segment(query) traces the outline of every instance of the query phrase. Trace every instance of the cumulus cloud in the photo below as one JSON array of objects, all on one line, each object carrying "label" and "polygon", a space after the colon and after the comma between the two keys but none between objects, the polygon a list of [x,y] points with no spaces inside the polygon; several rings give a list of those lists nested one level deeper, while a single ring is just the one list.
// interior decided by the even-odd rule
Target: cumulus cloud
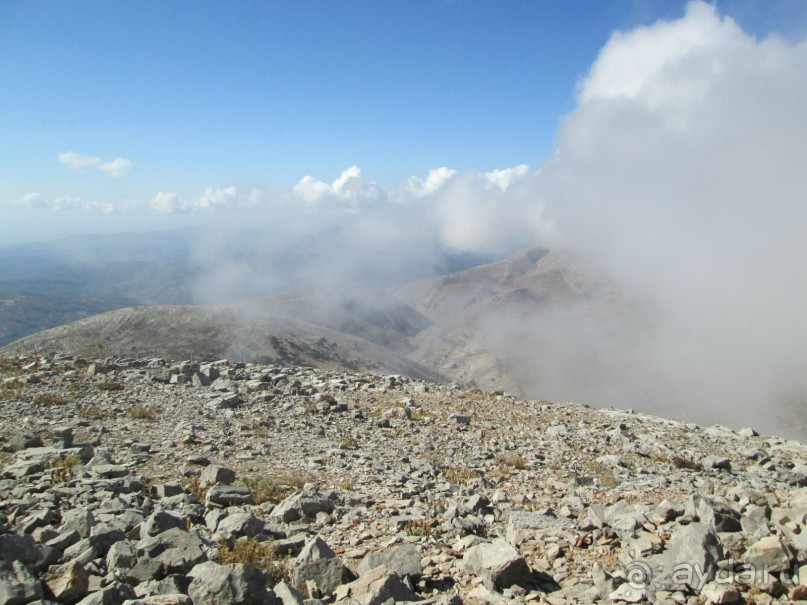
[{"label": "cumulus cloud", "polygon": [[293,188],[293,196],[305,202],[313,205],[322,204],[333,204],[348,210],[353,210],[385,200],[387,196],[375,182],[365,180],[359,167],[354,165],[341,173],[339,177],[330,184],[310,176],[303,177]]},{"label": "cumulus cloud", "polygon": [[734,53],[745,53],[756,42],[745,34],[730,17],[718,18],[715,6],[699,2],[692,2],[687,5],[685,18],[673,21],[662,21],[626,32],[615,33],[603,49],[580,87],[579,100],[583,104],[600,99],[633,99],[654,107],[693,100],[723,71],[723,60]]},{"label": "cumulus cloud", "polygon": [[126,174],[135,168],[135,164],[130,160],[122,157],[119,157],[114,160],[102,164],[98,167],[103,173],[110,177],[115,178],[122,176]]},{"label": "cumulus cloud", "polygon": [[507,191],[512,185],[525,178],[529,173],[529,167],[523,164],[510,168],[502,169],[498,169],[485,173],[485,176],[491,185],[497,187],[503,192]]},{"label": "cumulus cloud", "polygon": [[58,154],[58,162],[70,170],[79,171],[89,168],[94,168],[111,178],[116,178],[126,174],[135,168],[135,164],[131,160],[121,157],[105,162],[100,157],[84,155],[71,151]]},{"label": "cumulus cloud", "polygon": [[58,159],[61,164],[71,170],[81,170],[88,167],[101,165],[102,161],[100,157],[82,155],[72,151],[69,151],[58,154]]},{"label": "cumulus cloud", "polygon": [[419,198],[434,194],[449,182],[454,177],[458,174],[457,171],[446,167],[438,167],[430,170],[425,179],[421,179],[416,176],[411,176],[403,182],[403,183],[394,194],[395,199],[403,201],[413,198]]},{"label": "cumulus cloud", "polygon": [[234,210],[254,208],[260,204],[263,198],[262,192],[254,188],[245,193],[240,193],[234,185],[224,188],[215,188],[208,186],[200,197],[194,198],[183,198],[173,192],[159,192],[148,202],[151,208],[161,214],[179,214],[215,210]]},{"label": "cumulus cloud", "polygon": [[647,385],[646,399],[692,411],[712,421],[763,422],[780,411],[783,397],[807,404],[807,350],[807,323],[802,312],[807,302],[807,281],[802,278],[807,258],[804,166],[807,162],[807,43],[790,44],[776,37],[756,40],[706,2],[691,2],[684,17],[613,35],[580,85],[578,107],[563,121],[556,158],[544,167],[535,192],[548,202],[547,212],[557,224],[551,244],[567,249],[651,310],[646,321],[609,338],[583,337],[570,329],[564,342],[579,341],[598,359],[621,359],[595,388],[574,390],[574,354],[567,359],[568,396],[625,406],[624,396],[640,383]]}]

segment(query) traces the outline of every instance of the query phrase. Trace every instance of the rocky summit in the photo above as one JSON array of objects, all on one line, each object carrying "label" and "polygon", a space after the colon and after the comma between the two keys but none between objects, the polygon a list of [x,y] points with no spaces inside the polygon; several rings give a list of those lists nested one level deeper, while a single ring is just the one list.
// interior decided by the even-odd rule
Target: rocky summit
[{"label": "rocky summit", "polygon": [[617,409],[593,409],[579,404],[521,400],[504,393],[462,389],[399,376],[365,375],[273,365],[124,358],[84,359],[66,354],[0,359],[0,604],[212,604],[551,603],[759,603],[807,601],[807,574],[798,574],[807,557],[807,448],[801,443],[718,426],[704,427]]}]

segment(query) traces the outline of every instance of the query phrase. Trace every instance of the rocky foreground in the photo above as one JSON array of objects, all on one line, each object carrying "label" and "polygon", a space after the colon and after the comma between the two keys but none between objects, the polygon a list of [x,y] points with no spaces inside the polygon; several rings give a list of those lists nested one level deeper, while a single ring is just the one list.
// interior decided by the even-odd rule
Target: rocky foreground
[{"label": "rocky foreground", "polygon": [[807,555],[807,447],[797,442],[714,426],[707,428],[620,410],[598,410],[575,404],[518,400],[505,394],[470,391],[394,376],[359,375],[289,367],[131,359],[85,360],[68,356],[0,359],[0,603],[162,604],[435,603],[762,603],[807,600],[807,574],[797,574]]}]

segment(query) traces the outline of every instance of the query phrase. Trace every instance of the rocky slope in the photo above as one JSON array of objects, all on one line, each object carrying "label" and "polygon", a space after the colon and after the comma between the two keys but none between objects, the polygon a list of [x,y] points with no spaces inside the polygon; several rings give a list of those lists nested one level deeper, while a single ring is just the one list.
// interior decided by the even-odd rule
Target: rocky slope
[{"label": "rocky slope", "polygon": [[807,447],[800,443],[717,426],[705,428],[616,409],[595,410],[577,404],[519,400],[507,394],[461,389],[408,378],[241,363],[170,363],[162,359],[85,359],[60,356],[7,358],[0,362],[0,421],[2,476],[0,480],[0,603],[244,603],[480,603],[770,603],[807,599],[807,580],[796,573],[807,557]]},{"label": "rocky slope", "polygon": [[419,378],[438,380],[440,376],[423,366],[366,339],[311,323],[289,315],[268,312],[264,309],[182,305],[159,305],[119,309],[46,330],[1,348],[0,353],[55,352],[73,352],[87,356],[130,354],[203,359],[231,358],[313,366],[328,369],[400,373]]}]

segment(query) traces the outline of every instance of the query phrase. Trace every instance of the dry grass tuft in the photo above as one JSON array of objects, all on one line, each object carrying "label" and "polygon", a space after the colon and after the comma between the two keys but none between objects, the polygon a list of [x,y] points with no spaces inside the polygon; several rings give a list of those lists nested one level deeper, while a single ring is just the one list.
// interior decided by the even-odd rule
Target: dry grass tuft
[{"label": "dry grass tuft", "polygon": [[192,494],[198,498],[202,502],[206,500],[207,489],[201,485],[199,476],[194,476],[183,482],[184,487]]},{"label": "dry grass tuft", "polygon": [[50,462],[49,467],[51,470],[50,476],[52,483],[64,483],[70,480],[73,476],[73,468],[83,462],[75,453],[70,455],[64,456]]},{"label": "dry grass tuft", "polygon": [[703,465],[699,462],[677,456],[672,456],[669,460],[670,464],[675,468],[680,469],[685,469],[697,471],[703,471]]},{"label": "dry grass tuft", "polygon": [[341,438],[339,445],[339,449],[345,450],[350,449],[358,449],[358,441],[352,436],[348,435]]},{"label": "dry grass tuft", "polygon": [[63,405],[68,403],[69,399],[59,394],[47,393],[43,393],[35,396],[31,402],[37,405],[43,405],[47,406],[54,405]]},{"label": "dry grass tuft", "polygon": [[78,409],[78,416],[84,418],[96,420],[101,420],[109,418],[110,414],[106,411],[99,407],[90,405],[91,406],[83,406]]},{"label": "dry grass tuft", "polygon": [[525,469],[525,462],[523,457],[520,453],[514,452],[507,452],[496,457],[497,464],[501,467],[508,467],[518,469]]},{"label": "dry grass tuft", "polygon": [[129,408],[126,413],[127,418],[135,420],[144,420],[150,422],[156,420],[156,412],[151,408],[143,405],[137,404]]},{"label": "dry grass tuft", "polygon": [[106,391],[120,391],[124,390],[124,385],[120,383],[114,382],[102,382],[95,385],[99,390]]},{"label": "dry grass tuft", "polygon": [[413,520],[406,523],[403,528],[404,533],[411,536],[417,536],[438,537],[443,534],[438,519],[434,518],[433,519]]},{"label": "dry grass tuft", "polygon": [[442,471],[443,476],[450,482],[456,484],[467,483],[482,477],[482,473],[478,470],[465,467],[450,467]]},{"label": "dry grass tuft", "polygon": [[250,489],[257,505],[266,502],[277,503],[291,495],[296,491],[303,488],[305,484],[314,481],[314,476],[299,470],[288,470],[284,471],[278,471],[266,476],[245,476],[239,482]]},{"label": "dry grass tuft", "polygon": [[243,537],[236,540],[231,548],[225,540],[219,540],[218,555],[219,563],[224,564],[237,563],[249,565],[264,570],[272,577],[274,584],[283,581],[289,581],[290,577],[287,566],[288,556],[280,555],[272,542],[261,542],[254,538]]}]

